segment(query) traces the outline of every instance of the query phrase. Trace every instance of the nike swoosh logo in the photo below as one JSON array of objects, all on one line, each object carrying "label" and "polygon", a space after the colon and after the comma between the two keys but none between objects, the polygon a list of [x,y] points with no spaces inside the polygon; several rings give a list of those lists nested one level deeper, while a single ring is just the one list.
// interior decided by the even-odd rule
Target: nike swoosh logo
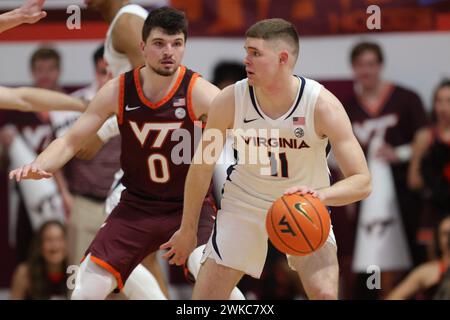
[{"label": "nike swoosh logo", "polygon": [[133,107],[129,107],[129,106],[128,104],[125,108],[125,111],[131,111],[141,108],[141,106]]},{"label": "nike swoosh logo", "polygon": [[259,118],[252,119],[248,120],[244,118],[243,122],[244,120],[244,123],[247,123],[255,121],[259,119]]}]

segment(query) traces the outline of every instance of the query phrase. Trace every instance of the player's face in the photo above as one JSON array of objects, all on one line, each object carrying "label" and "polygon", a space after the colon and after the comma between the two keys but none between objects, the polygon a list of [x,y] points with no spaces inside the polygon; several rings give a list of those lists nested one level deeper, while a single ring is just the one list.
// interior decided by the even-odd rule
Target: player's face
[{"label": "player's face", "polygon": [[98,87],[99,90],[107,81],[111,79],[111,75],[108,71],[107,68],[107,64],[105,60],[103,59],[99,59],[96,64],[95,69],[95,75]]},{"label": "player's face", "polygon": [[54,59],[39,59],[41,60],[36,60],[32,68],[32,74],[35,86],[41,88],[52,90],[57,88],[60,75],[60,70],[57,63]]},{"label": "player's face", "polygon": [[103,7],[105,7],[105,4],[108,5],[106,4],[112,0],[84,0],[84,2],[88,9],[96,10],[100,10]]},{"label": "player's face", "polygon": [[449,86],[445,86],[438,90],[436,97],[434,109],[436,116],[439,121],[444,121],[442,122],[450,123],[450,88]]},{"label": "player's face", "polygon": [[42,254],[44,259],[47,263],[54,264],[61,264],[66,257],[66,241],[64,233],[60,226],[53,224],[48,226],[47,226],[42,236]]},{"label": "player's face", "polygon": [[185,43],[184,34],[180,33],[172,35],[166,34],[162,28],[154,28],[150,33],[146,43],[142,42],[141,46],[146,64],[156,73],[162,76],[172,76],[177,70],[183,57],[185,48]]},{"label": "player's face", "polygon": [[271,79],[274,79],[279,67],[279,57],[276,51],[266,40],[257,38],[247,38],[245,44],[246,55],[243,61],[245,65],[249,84],[251,85],[264,86],[264,84],[269,83]]},{"label": "player's face", "polygon": [[450,218],[445,218],[441,223],[439,229],[439,240],[440,248],[442,252],[447,252],[447,254],[450,250],[449,246],[450,230]]},{"label": "player's face", "polygon": [[357,83],[367,88],[371,88],[377,85],[380,80],[381,75],[382,65],[378,60],[377,55],[372,51],[365,51],[360,54],[355,60],[352,65],[355,79]]}]

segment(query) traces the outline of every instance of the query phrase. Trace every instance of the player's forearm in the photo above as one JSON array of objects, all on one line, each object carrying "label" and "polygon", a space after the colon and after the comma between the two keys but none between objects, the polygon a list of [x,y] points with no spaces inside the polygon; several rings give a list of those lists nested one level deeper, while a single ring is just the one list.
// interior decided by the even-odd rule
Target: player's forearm
[{"label": "player's forearm", "polygon": [[185,186],[184,204],[182,221],[180,229],[192,232],[196,232],[198,228],[199,217],[204,200],[209,188],[212,177],[214,167],[206,165],[191,165],[186,179]]},{"label": "player's forearm", "polygon": [[62,110],[70,110],[83,112],[86,108],[86,104],[81,100],[62,93],[57,92],[43,89],[26,87],[16,88],[17,95],[25,102],[26,109],[22,111],[39,111]]},{"label": "player's forearm", "polygon": [[17,26],[23,23],[24,22],[24,18],[23,14],[21,14],[20,10],[16,9],[0,15],[0,33],[7,30]]},{"label": "player's forearm", "polygon": [[371,192],[371,179],[369,174],[355,174],[344,179],[338,182],[327,188],[319,190],[321,200],[323,201],[325,205],[334,206],[342,206],[359,201],[363,199],[368,197]]},{"label": "player's forearm", "polygon": [[76,146],[73,146],[67,143],[66,138],[62,137],[55,140],[38,156],[34,162],[38,167],[43,170],[48,172],[53,173],[64,166],[75,154],[77,150]]}]

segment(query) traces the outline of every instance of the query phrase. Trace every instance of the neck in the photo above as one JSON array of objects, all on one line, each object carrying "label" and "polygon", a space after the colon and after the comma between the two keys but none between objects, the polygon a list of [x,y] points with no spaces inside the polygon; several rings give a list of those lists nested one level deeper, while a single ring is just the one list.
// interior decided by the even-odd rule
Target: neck
[{"label": "neck", "polygon": [[359,84],[356,84],[356,90],[359,95],[366,97],[377,97],[381,94],[384,83],[380,80],[369,86],[363,86]]},{"label": "neck", "polygon": [[180,65],[177,70],[173,75],[169,76],[162,76],[153,71],[152,69],[147,66],[142,68],[140,74],[142,80],[142,88],[145,95],[149,100],[155,102],[161,99],[169,92],[177,78],[178,78],[181,67]]},{"label": "neck", "polygon": [[284,75],[278,78],[274,81],[268,86],[263,86],[255,88],[257,97],[261,107],[263,107],[265,112],[269,115],[276,117],[283,115],[288,109],[292,104],[296,96],[298,88],[298,78],[288,74],[289,75]]},{"label": "neck", "polygon": [[63,271],[62,268],[62,264],[59,264],[47,263],[47,271],[53,273],[61,272]]},{"label": "neck", "polygon": [[114,18],[120,9],[124,6],[130,3],[129,2],[128,0],[123,0],[121,1],[110,1],[110,5],[102,10],[101,9],[101,14],[103,18],[106,22],[111,23]]}]

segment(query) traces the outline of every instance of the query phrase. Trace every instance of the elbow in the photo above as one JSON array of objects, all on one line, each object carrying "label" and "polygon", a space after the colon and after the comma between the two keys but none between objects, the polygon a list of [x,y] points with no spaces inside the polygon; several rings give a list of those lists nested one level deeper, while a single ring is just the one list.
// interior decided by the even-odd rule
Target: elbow
[{"label": "elbow", "polygon": [[372,175],[368,174],[364,176],[364,180],[362,188],[361,187],[362,192],[362,196],[361,200],[366,199],[371,194],[372,190],[372,181],[371,176]]}]

